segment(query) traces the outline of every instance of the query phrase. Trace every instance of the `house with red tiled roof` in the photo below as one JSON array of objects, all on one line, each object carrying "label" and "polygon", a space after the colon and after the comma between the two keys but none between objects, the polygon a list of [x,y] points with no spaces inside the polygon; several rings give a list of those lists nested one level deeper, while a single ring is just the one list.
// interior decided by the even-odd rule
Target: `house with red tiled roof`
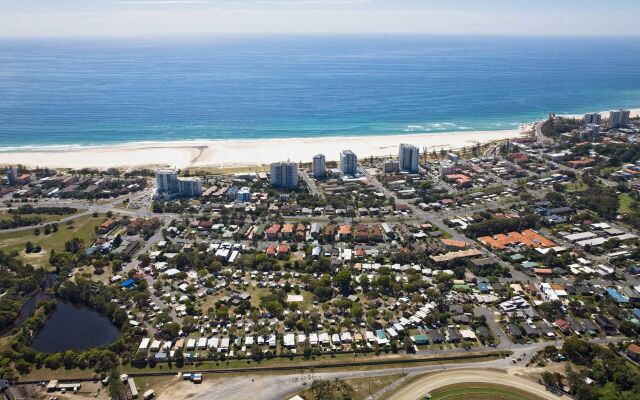
[{"label": "house with red tiled roof", "polygon": [[576,169],[581,168],[582,168],[593,165],[595,162],[595,160],[591,158],[585,157],[575,160],[568,161],[567,164],[571,167]]},{"label": "house with red tiled roof", "polygon": [[534,230],[529,229],[522,232],[512,232],[505,234],[499,234],[492,236],[486,236],[478,238],[480,242],[495,249],[502,250],[510,246],[516,246],[521,245],[534,248],[549,247],[553,247],[557,245]]},{"label": "house with red tiled roof", "polygon": [[276,246],[274,245],[269,245],[266,250],[265,253],[269,256],[275,256],[276,254]]},{"label": "house with red tiled roof", "polygon": [[626,351],[627,356],[633,360],[637,362],[640,362],[640,346],[639,346],[635,344],[630,344],[632,345],[629,345]]},{"label": "house with red tiled roof", "polygon": [[571,332],[571,328],[569,323],[566,321],[562,319],[559,319],[554,322],[554,325],[558,327],[564,334],[568,334]]},{"label": "house with red tiled roof", "polygon": [[289,255],[290,249],[288,245],[286,244],[280,244],[278,247],[277,252],[279,256]]},{"label": "house with red tiled roof", "polygon": [[449,247],[458,248],[464,248],[468,246],[468,243],[462,241],[451,239],[441,239],[441,242],[445,245]]},{"label": "house with red tiled roof", "polygon": [[281,231],[280,232],[283,238],[289,238],[292,236],[294,228],[293,224],[287,223],[285,223],[282,227]]},{"label": "house with red tiled roof", "polygon": [[272,241],[277,240],[281,229],[281,225],[277,224],[274,224],[265,230],[266,239]]},{"label": "house with red tiled roof", "polygon": [[338,233],[341,240],[347,240],[351,239],[352,235],[351,226],[352,225],[346,224],[340,226]]}]

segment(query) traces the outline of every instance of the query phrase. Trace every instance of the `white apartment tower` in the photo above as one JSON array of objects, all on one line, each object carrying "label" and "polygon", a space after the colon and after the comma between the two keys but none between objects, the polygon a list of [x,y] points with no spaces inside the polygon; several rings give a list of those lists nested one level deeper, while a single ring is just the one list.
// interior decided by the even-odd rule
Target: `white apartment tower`
[{"label": "white apartment tower", "polygon": [[321,178],[325,176],[326,174],[326,160],[324,155],[322,154],[318,154],[313,157],[312,174],[315,178]]},{"label": "white apartment tower", "polygon": [[357,156],[353,151],[349,150],[343,150],[340,154],[340,169],[344,175],[353,176],[357,175]]},{"label": "white apartment tower", "polygon": [[178,178],[176,170],[168,169],[156,171],[156,195],[158,198],[169,199],[180,197],[199,197],[202,193],[202,181],[198,178]]},{"label": "white apartment tower", "polygon": [[583,118],[583,122],[585,126],[592,124],[597,124],[598,126],[601,122],[601,115],[598,113],[586,113]]},{"label": "white apartment tower", "polygon": [[399,145],[399,166],[400,170],[414,173],[418,172],[419,158],[419,150],[416,146],[404,143]]},{"label": "white apartment tower", "polygon": [[285,188],[294,188],[298,186],[298,180],[297,165],[296,163],[287,161],[288,162],[280,162],[272,163],[270,167],[270,171],[272,186],[276,187]]},{"label": "white apartment tower", "polygon": [[630,111],[621,109],[620,110],[610,111],[608,125],[608,129],[613,129],[623,127],[629,124]]},{"label": "white apartment tower", "polygon": [[156,190],[158,195],[163,196],[170,196],[175,195],[180,192],[179,185],[177,175],[177,171],[170,169],[156,171]]}]

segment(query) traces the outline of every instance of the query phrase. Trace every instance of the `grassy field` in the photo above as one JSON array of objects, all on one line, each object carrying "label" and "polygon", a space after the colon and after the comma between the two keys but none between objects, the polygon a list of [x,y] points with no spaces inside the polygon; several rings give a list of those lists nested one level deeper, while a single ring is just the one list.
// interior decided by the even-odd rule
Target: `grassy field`
[{"label": "grassy field", "polygon": [[[356,366],[358,370],[373,370],[383,368],[397,368],[427,365],[463,363],[469,362],[469,359],[463,358],[440,361],[431,360],[427,358],[420,362],[404,363],[403,361],[410,358],[400,355],[387,354],[383,353],[379,356],[358,354],[356,357],[352,354],[325,355],[319,356],[306,360],[300,357],[292,359],[280,357],[261,361],[235,359],[224,361],[206,361],[196,364],[187,364],[182,368],[178,368],[174,365],[170,370],[165,362],[154,367],[137,368],[127,365],[122,367],[123,372],[136,373],[162,372],[164,371],[183,372],[224,369],[297,366],[304,370],[312,370],[319,365],[382,360],[393,361],[393,363],[381,365],[360,365]],[[473,359],[474,363],[499,359],[494,355],[487,355]],[[335,371],[353,369],[353,365],[344,367],[323,368],[322,371]]]},{"label": "grassy field", "polygon": [[491,384],[473,383],[467,384],[460,384],[443,387],[431,392],[432,400],[521,400],[541,400],[539,397],[517,389],[505,386]]},{"label": "grassy field", "polygon": [[[27,219],[32,218],[36,218],[40,219],[42,224],[47,223],[52,223],[60,220],[86,211],[85,209],[76,209],[76,211],[72,213],[68,214],[61,215],[41,214],[20,214],[20,217]],[[9,220],[13,219],[13,214],[3,211],[0,214],[0,221]]]},{"label": "grassy field", "polygon": [[[361,378],[343,379],[342,381],[350,385],[353,389],[353,393],[352,400],[365,400],[371,395],[376,393],[385,387],[404,376],[401,374],[390,375],[367,378]],[[316,400],[310,388],[300,394],[305,400]]]},{"label": "grassy field", "polygon": [[626,193],[622,193],[618,196],[619,204],[619,208],[618,212],[621,214],[626,214],[630,212],[631,210],[631,206],[634,202],[634,200]]},{"label": "grassy field", "polygon": [[565,186],[565,187],[568,192],[572,192],[586,189],[587,185],[581,180],[578,180],[574,183],[570,183]]},{"label": "grassy field", "polygon": [[[104,217],[93,218],[92,216],[87,215],[60,225],[59,230],[46,236],[41,228],[41,235],[36,236],[33,229],[28,229],[20,231],[4,233],[0,234],[0,250],[7,252],[18,251],[24,262],[30,263],[35,266],[48,267],[49,265],[48,258],[52,249],[58,252],[64,250],[64,244],[75,237],[82,238],[87,246],[95,235],[95,227],[99,226],[104,220]],[[42,252],[35,254],[26,254],[24,251],[25,245],[28,241],[32,242],[34,246],[42,246]]]}]

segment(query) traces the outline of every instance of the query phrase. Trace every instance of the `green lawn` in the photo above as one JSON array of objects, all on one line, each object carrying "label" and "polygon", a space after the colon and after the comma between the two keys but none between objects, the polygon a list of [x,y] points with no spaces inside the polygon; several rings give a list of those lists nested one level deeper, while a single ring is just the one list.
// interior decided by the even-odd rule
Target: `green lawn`
[{"label": "green lawn", "polygon": [[571,183],[567,184],[565,188],[569,192],[577,191],[586,189],[587,185],[581,180],[577,180],[575,183]]},{"label": "green lawn", "polygon": [[[36,236],[33,229],[28,229],[20,231],[4,233],[0,234],[0,250],[7,252],[11,252],[16,251],[20,253],[22,260],[36,266],[49,267],[48,259],[51,250],[60,251],[64,251],[64,244],[75,237],[85,240],[85,245],[89,245],[95,236],[95,227],[99,226],[105,219],[104,217],[93,218],[92,216],[88,215],[59,225],[59,230],[46,236],[42,228],[40,235]],[[25,245],[28,241],[32,242],[34,246],[41,246],[43,250],[37,254],[24,254]]]},{"label": "green lawn", "polygon": [[[456,358],[448,360],[435,361],[427,357],[418,362],[408,363],[402,363],[406,359],[416,359],[402,354],[382,353],[379,357],[372,353],[367,355],[357,354],[355,358],[352,352],[347,354],[327,355],[316,356],[307,360],[301,357],[291,359],[282,357],[267,359],[261,361],[232,359],[224,361],[205,361],[193,364],[187,364],[182,368],[178,368],[174,365],[170,369],[166,363],[160,363],[153,367],[138,368],[128,365],[122,367],[123,372],[132,373],[144,373],[170,371],[183,372],[224,369],[293,366],[298,366],[303,369],[313,369],[318,365],[385,360],[394,362],[382,365],[359,365],[355,367],[359,370],[371,370],[383,368],[400,368],[404,366],[411,367],[422,365],[443,364],[452,364],[469,362],[469,358]],[[474,362],[488,361],[498,359],[498,355],[486,355],[474,359]],[[344,367],[332,367],[323,369],[323,371],[332,370],[341,370],[354,368],[354,365]]]},{"label": "green lawn", "polygon": [[630,212],[631,210],[631,206],[634,202],[634,200],[626,193],[622,193],[618,196],[619,204],[619,208],[618,212],[621,214],[626,214]]},{"label": "green lawn", "polygon": [[440,388],[432,392],[432,400],[520,400],[539,400],[539,397],[517,389],[499,385],[476,383],[470,383],[468,384],[458,384]]}]

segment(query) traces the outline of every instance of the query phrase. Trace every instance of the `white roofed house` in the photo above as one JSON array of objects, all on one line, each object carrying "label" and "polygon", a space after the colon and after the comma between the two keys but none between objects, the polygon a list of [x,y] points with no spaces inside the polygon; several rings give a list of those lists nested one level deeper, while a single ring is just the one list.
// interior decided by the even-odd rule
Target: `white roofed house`
[{"label": "white roofed house", "polygon": [[201,337],[200,339],[199,337],[197,344],[197,348],[201,350],[206,349],[207,345],[207,338],[203,337]]},{"label": "white roofed house", "polygon": [[150,338],[143,338],[140,344],[139,345],[138,350],[147,350],[147,349],[149,346],[150,342]]},{"label": "white roofed house", "polygon": [[285,347],[291,349],[296,347],[295,340],[295,335],[292,333],[288,333],[283,336],[283,342]]},{"label": "white roofed house", "polygon": [[186,350],[193,350],[195,349],[196,341],[195,339],[191,338],[189,339],[188,340],[186,346]]},{"label": "white roofed house", "polygon": [[350,332],[343,332],[340,337],[342,343],[351,343],[353,339],[352,340],[352,336]]},{"label": "white roofed house", "polygon": [[310,333],[309,336],[309,341],[310,345],[315,346],[317,345],[319,341],[317,333]]},{"label": "white roofed house", "polygon": [[297,336],[297,340],[298,344],[304,344],[304,343],[306,340],[306,335],[304,334],[300,334]]},{"label": "white roofed house", "polygon": [[328,333],[324,332],[320,334],[318,340],[321,345],[328,345],[330,340],[329,335]]},{"label": "white roofed house", "polygon": [[366,331],[365,336],[366,336],[366,340],[371,343],[372,341],[373,343],[376,339],[376,338],[372,331]]},{"label": "white roofed house", "polygon": [[223,337],[220,342],[219,351],[220,352],[225,352],[229,350],[230,339],[227,337]]},{"label": "white roofed house", "polygon": [[208,339],[207,345],[209,349],[217,349],[219,344],[219,338],[215,337],[213,337]]},{"label": "white roofed house", "polygon": [[149,351],[154,352],[156,352],[160,350],[161,345],[161,341],[157,340],[154,340],[152,344],[149,347]]},{"label": "white roofed house", "polygon": [[341,342],[340,335],[336,333],[331,336],[331,341],[332,345],[337,346],[341,345]]}]

